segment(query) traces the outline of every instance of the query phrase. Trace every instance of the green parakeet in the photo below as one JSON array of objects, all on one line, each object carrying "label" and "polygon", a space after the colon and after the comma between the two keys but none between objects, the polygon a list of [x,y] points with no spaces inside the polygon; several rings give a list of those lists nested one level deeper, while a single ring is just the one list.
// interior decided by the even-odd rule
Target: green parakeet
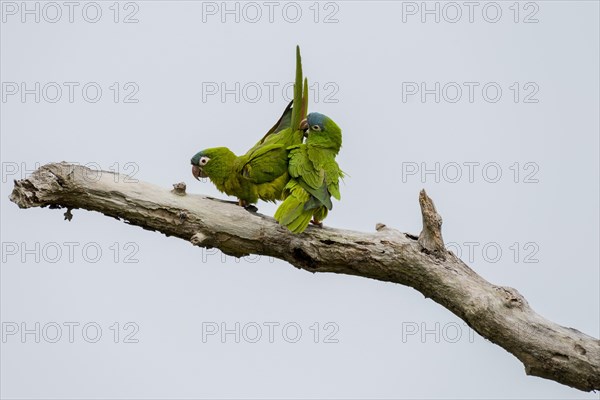
[{"label": "green parakeet", "polygon": [[332,208],[331,196],[340,201],[339,180],[345,176],[334,159],[341,148],[342,140],[341,130],[335,122],[325,115],[311,112],[301,124],[303,128],[308,128],[306,143],[295,145],[290,149],[289,158],[289,173],[291,178],[284,189],[285,200],[278,208],[274,217],[281,225],[286,226],[292,233],[302,233],[311,222],[319,226]]},{"label": "green parakeet", "polygon": [[239,205],[246,207],[260,199],[264,201],[274,201],[282,199],[283,190],[289,180],[288,163],[289,147],[302,143],[303,137],[303,132],[300,128],[300,124],[306,114],[306,109],[308,94],[308,85],[306,79],[303,84],[300,51],[298,46],[296,52],[296,74],[294,86],[294,98],[287,107],[279,120],[255,146],[242,156],[236,156],[232,151],[225,147],[210,148],[199,152],[191,159],[192,173],[195,178],[202,177],[208,177],[218,190],[232,196],[238,197]]}]

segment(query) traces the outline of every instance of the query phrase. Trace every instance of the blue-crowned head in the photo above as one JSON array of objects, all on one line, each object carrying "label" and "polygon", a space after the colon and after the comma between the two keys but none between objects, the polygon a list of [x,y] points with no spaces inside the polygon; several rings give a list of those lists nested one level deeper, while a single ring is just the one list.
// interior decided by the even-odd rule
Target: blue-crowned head
[{"label": "blue-crowned head", "polygon": [[235,156],[227,147],[218,147],[202,150],[194,155],[191,160],[193,176],[197,179],[202,178],[211,177],[215,174],[219,174],[221,170],[225,169]]},{"label": "blue-crowned head", "polygon": [[341,130],[339,127],[332,119],[325,115],[317,112],[313,112],[308,114],[306,119],[301,122],[301,129],[305,130],[305,136],[307,136],[311,133],[323,132],[336,135],[341,134]]},{"label": "blue-crowned head", "polygon": [[301,128],[305,128],[305,135],[307,138],[307,143],[318,144],[319,147],[324,148],[330,148],[338,151],[341,146],[342,139],[341,130],[337,124],[329,117],[320,113],[315,112],[308,114],[306,119],[302,121]]},{"label": "blue-crowned head", "polygon": [[315,131],[321,131],[325,130],[325,126],[326,120],[329,120],[329,118],[321,113],[314,112],[309,114],[308,114],[306,119],[307,123],[309,129]]}]

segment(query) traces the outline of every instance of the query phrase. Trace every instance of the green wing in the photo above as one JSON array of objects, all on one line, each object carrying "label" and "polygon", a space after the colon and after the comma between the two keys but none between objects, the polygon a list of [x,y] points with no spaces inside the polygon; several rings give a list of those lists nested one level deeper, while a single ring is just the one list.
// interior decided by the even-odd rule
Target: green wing
[{"label": "green wing", "polygon": [[340,201],[341,198],[339,187],[339,179],[344,177],[344,173],[339,167],[338,163],[333,159],[329,159],[324,166],[325,176],[325,183],[327,187],[328,192],[335,198]]},{"label": "green wing", "polygon": [[314,164],[309,160],[306,145],[299,145],[291,149],[289,156],[289,173],[292,178],[296,178],[302,181],[310,187],[317,188],[323,183],[323,176],[321,172],[315,168]]},{"label": "green wing", "polygon": [[325,178],[326,170],[320,168],[316,168],[315,164],[310,160],[308,150],[306,145],[293,146],[290,152],[289,171],[291,177],[297,180],[298,184],[312,196],[303,208],[306,210],[316,208],[323,205],[330,209],[333,207]]},{"label": "green wing", "polygon": [[289,127],[290,127],[292,115],[292,110],[293,101],[290,101],[287,106],[283,113],[279,119],[275,124],[255,146],[256,147],[264,143],[271,135],[276,134]]},{"label": "green wing", "polygon": [[311,194],[311,197],[304,207],[305,210],[309,210],[317,208],[323,205],[328,209],[331,210],[333,206],[331,200],[331,196],[328,190],[326,185],[324,184],[317,188],[313,188],[307,185],[302,181],[298,182],[307,192]]},{"label": "green wing", "polygon": [[256,184],[260,184],[270,182],[283,175],[287,172],[287,150],[283,144],[273,144],[271,145],[264,145],[255,149],[244,156],[240,157],[242,164],[240,169],[243,177]]}]

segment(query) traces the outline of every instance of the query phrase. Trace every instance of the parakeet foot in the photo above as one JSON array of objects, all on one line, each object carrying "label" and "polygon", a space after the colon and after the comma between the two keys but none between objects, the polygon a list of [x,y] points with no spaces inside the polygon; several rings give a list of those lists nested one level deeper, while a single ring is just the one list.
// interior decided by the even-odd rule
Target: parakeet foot
[{"label": "parakeet foot", "polygon": [[317,221],[313,219],[313,220],[310,221],[310,223],[320,228],[323,228],[323,223],[321,221]]},{"label": "parakeet foot", "polygon": [[247,211],[255,213],[258,212],[258,208],[254,205],[250,204],[251,205],[248,205],[244,207]]}]

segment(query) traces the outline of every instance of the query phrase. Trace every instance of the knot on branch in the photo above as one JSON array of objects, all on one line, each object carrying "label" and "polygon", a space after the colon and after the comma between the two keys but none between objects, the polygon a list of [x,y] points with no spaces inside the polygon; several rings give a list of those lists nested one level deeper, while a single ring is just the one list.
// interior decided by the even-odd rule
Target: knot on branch
[{"label": "knot on branch", "polygon": [[186,184],[183,182],[179,182],[181,183],[177,183],[173,184],[173,190],[171,190],[171,192],[177,195],[181,196],[185,196],[186,194]]},{"label": "knot on branch", "polygon": [[442,218],[437,212],[433,201],[426,193],[424,189],[419,193],[419,199],[422,215],[423,228],[418,238],[418,242],[422,248],[426,253],[431,254],[440,259],[445,259],[446,252],[441,232]]},{"label": "knot on branch", "polygon": [[190,241],[193,245],[201,247],[212,247],[208,236],[201,232],[197,232],[191,237]]},{"label": "knot on branch", "polygon": [[528,304],[524,297],[514,288],[501,286],[496,286],[495,289],[502,292],[503,297],[504,301],[504,305],[508,308],[516,308],[521,309],[526,306],[528,306]]},{"label": "knot on branch", "polygon": [[375,228],[377,232],[386,236],[397,237],[404,237],[411,236],[413,235],[406,234],[401,232],[396,229],[391,228],[386,225],[387,224],[381,223],[377,223]]}]

